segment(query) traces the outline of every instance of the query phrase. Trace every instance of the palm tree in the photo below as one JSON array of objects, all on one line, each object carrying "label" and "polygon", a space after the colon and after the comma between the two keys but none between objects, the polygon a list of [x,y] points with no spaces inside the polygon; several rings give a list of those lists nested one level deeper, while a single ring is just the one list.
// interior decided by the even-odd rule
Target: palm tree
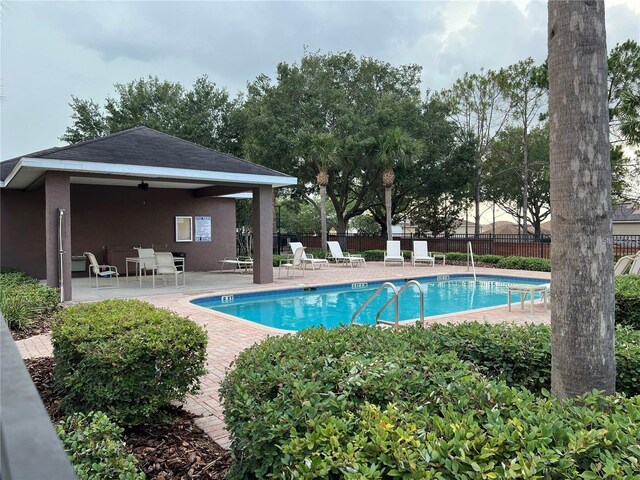
[{"label": "palm tree", "polygon": [[548,1],[548,72],[549,82],[551,211],[553,228],[553,247],[551,252],[553,300],[551,317],[552,337],[551,388],[554,395],[560,398],[568,398],[596,389],[611,393],[615,390],[613,263],[611,221],[611,184],[608,105],[607,98],[607,61],[604,1]]},{"label": "palm tree", "polygon": [[392,240],[392,189],[395,179],[395,175],[394,168],[398,166],[405,166],[411,163],[420,150],[421,146],[420,142],[407,135],[401,128],[397,127],[386,130],[379,140],[378,160],[383,168],[382,183],[385,190],[386,227],[388,240]]},{"label": "palm tree", "polygon": [[331,133],[325,132],[319,133],[302,133],[301,138],[300,145],[303,156],[309,162],[309,166],[318,172],[316,178],[319,187],[320,195],[321,238],[323,252],[327,250],[327,224],[326,205],[327,187],[329,183],[329,169],[335,164],[337,156],[337,142],[335,138]]}]

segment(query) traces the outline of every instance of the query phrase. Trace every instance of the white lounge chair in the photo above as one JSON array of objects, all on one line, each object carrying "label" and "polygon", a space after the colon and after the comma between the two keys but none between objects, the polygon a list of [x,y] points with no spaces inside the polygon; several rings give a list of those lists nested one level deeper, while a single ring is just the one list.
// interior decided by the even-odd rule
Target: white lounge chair
[{"label": "white lounge chair", "polygon": [[435,258],[430,255],[428,248],[428,241],[413,241],[413,250],[411,256],[412,267],[419,263],[429,263],[433,266],[435,266]]},{"label": "white lounge chair", "polygon": [[304,276],[304,271],[302,259],[302,256],[304,252],[304,247],[298,247],[294,252],[293,258],[286,259],[280,260],[278,270],[278,278],[281,278],[281,270],[284,266],[288,278],[290,269],[293,273],[293,277],[295,278],[295,274],[296,268],[302,272],[302,276]]},{"label": "white lounge chair", "polygon": [[386,250],[384,257],[384,265],[386,266],[388,262],[400,262],[404,268],[404,257],[402,256],[401,247],[400,241],[387,241],[387,245]]},{"label": "white lounge chair", "polygon": [[[101,288],[99,285],[99,278],[108,278],[110,282],[108,287],[101,287],[104,288],[115,288],[119,287],[119,276],[117,268],[115,266],[98,264],[95,255],[90,252],[84,252],[84,254],[88,259],[90,263],[89,268],[89,274],[90,284],[92,283],[91,279],[92,275],[95,277],[96,289]],[[113,279],[116,278],[116,287],[113,286]]]},{"label": "white lounge chair", "polygon": [[634,275],[640,275],[640,254],[639,254],[635,256],[635,259],[631,265],[631,266],[628,273]]},{"label": "white lounge chair", "polygon": [[225,265],[231,265],[234,267],[234,271],[239,269],[241,273],[247,272],[253,268],[253,258],[246,256],[238,256],[240,257],[225,258],[217,262],[221,264],[220,271],[223,271]]},{"label": "white lounge chair", "polygon": [[614,275],[616,276],[625,274],[636,258],[633,254],[628,256],[624,256],[619,259],[616,263],[614,267]]},{"label": "white lounge chair", "polygon": [[179,287],[184,287],[186,284],[186,278],[184,270],[176,267],[173,255],[169,252],[157,252],[155,255],[155,266],[153,276],[153,286],[155,289],[155,279],[157,275],[161,275],[166,286],[167,282],[167,275],[175,275],[175,285],[178,289],[178,277],[182,275],[182,285]]},{"label": "white lounge chair", "polygon": [[346,266],[348,263],[352,268],[354,264],[359,265],[365,265],[365,258],[361,256],[357,256],[349,254],[348,252],[344,253],[343,252],[340,245],[338,241],[328,241],[327,244],[329,248],[331,255],[333,259],[336,263],[342,263]]},{"label": "white lounge chair", "polygon": [[290,247],[294,255],[298,248],[303,248],[302,254],[302,258],[301,260],[304,268],[307,265],[311,265],[314,271],[317,264],[320,269],[324,265],[328,265],[328,260],[324,259],[316,258],[311,254],[306,254],[303,246],[301,242],[290,242]]}]

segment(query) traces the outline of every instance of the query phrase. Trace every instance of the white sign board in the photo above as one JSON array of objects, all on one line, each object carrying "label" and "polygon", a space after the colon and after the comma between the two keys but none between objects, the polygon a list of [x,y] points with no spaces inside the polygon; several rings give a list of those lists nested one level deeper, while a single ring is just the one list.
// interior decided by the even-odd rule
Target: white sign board
[{"label": "white sign board", "polygon": [[195,242],[212,242],[211,218],[210,216],[195,216]]}]

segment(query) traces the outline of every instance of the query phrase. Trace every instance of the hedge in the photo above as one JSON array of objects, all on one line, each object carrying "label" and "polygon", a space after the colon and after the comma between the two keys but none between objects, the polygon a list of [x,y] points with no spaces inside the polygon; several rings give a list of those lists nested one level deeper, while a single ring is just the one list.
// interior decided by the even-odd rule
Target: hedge
[{"label": "hedge", "polygon": [[549,259],[530,257],[523,257],[511,256],[502,258],[497,264],[497,268],[510,269],[527,270],[551,272],[551,263]]},{"label": "hedge", "polygon": [[20,271],[4,268],[0,274],[0,309],[10,329],[15,330],[23,329],[37,317],[41,315],[50,315],[56,310],[59,304],[59,290],[42,285],[35,279]]},{"label": "hedge", "polygon": [[621,325],[627,325],[640,330],[640,275],[622,275],[615,277],[615,312],[616,324]]},{"label": "hedge", "polygon": [[87,415],[77,413],[59,422],[56,426],[58,435],[79,479],[80,480],[113,479],[128,480],[143,480],[146,476],[139,471],[135,457],[127,452],[126,447],[122,439],[123,429],[114,424],[103,412],[91,412]]},{"label": "hedge", "polygon": [[[438,471],[442,478],[496,478],[500,477],[589,478],[606,470],[622,476],[640,467],[640,409],[638,398],[584,396],[575,404],[559,404],[542,388],[549,384],[549,327],[488,326],[474,323],[462,326],[441,326],[433,329],[411,328],[393,331],[356,326],[337,330],[309,329],[294,335],[269,339],[241,353],[220,387],[226,423],[232,436],[233,462],[228,478],[262,478],[270,475],[281,478],[435,478]],[[640,383],[640,333],[619,327],[616,355],[619,369],[618,384],[636,394]],[[540,396],[519,385],[531,385]]]},{"label": "hedge", "polygon": [[139,300],[109,300],[101,302],[75,305],[60,312],[53,323],[52,338],[56,366],[54,371],[56,383],[61,392],[63,409],[68,412],[104,411],[116,422],[125,426],[144,424],[156,420],[161,413],[160,409],[171,401],[184,399],[187,394],[196,392],[199,388],[199,377],[205,373],[206,345],[207,341],[206,332],[187,319],[165,309],[159,309]]}]

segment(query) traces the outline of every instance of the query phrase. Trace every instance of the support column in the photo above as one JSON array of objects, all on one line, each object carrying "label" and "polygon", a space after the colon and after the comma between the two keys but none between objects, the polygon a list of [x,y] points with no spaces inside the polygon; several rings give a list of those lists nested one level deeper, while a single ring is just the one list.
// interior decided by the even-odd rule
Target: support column
[{"label": "support column", "polygon": [[272,258],[273,252],[273,190],[271,186],[267,185],[252,189],[253,197],[253,234],[254,238],[253,245],[254,262],[253,275],[253,280],[255,284],[273,283],[273,262]]},{"label": "support column", "polygon": [[60,279],[59,275],[60,265],[58,224],[59,220],[59,209],[64,209],[62,230],[63,250],[62,279],[63,277],[64,301],[72,300],[71,249],[70,194],[70,179],[69,174],[58,172],[47,172],[45,180],[45,234],[46,264],[47,286],[60,288]]}]

